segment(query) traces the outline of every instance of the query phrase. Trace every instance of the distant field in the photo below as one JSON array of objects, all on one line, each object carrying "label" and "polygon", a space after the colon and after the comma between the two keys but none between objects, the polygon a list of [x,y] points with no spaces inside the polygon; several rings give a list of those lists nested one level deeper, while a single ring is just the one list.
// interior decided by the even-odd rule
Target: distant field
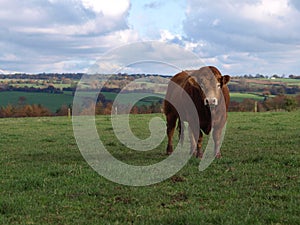
[{"label": "distant field", "polygon": [[0,92],[0,106],[6,106],[9,104],[14,105],[18,104],[18,101],[21,96],[24,96],[26,99],[25,104],[40,104],[46,107],[52,111],[53,113],[63,105],[68,105],[72,104],[73,100],[73,95],[72,97],[71,93],[61,94],[39,93],[23,92],[19,92],[15,91],[13,92]]},{"label": "distant field", "polygon": [[[182,170],[172,177],[160,183],[145,187],[132,187],[116,184],[103,178],[90,168],[81,155],[74,139],[71,120],[66,117],[0,119],[0,183],[0,224],[150,224],[172,224],[176,225],[195,224],[299,224],[300,218],[300,148],[300,121],[299,112],[283,113],[229,113],[229,119],[222,149],[223,157],[213,162],[208,169],[203,172],[198,171],[199,159],[192,158]],[[125,162],[135,165],[149,165],[165,158],[166,139],[154,151],[140,152],[129,150],[115,138],[109,116],[96,116],[96,122],[102,142],[115,157]],[[132,131],[140,138],[145,138],[149,135],[148,122],[154,116],[162,116],[158,115],[132,115],[131,120]]]},{"label": "distant field", "polygon": [[[7,104],[17,105],[20,97],[23,96],[26,98],[26,104],[40,104],[48,108],[53,112],[54,112],[58,109],[63,105],[72,105],[73,99],[72,92],[64,92],[64,94],[56,94],[40,93],[18,92],[0,92],[0,107],[9,105]],[[263,97],[255,94],[241,93],[230,93],[231,101],[235,101],[240,102],[247,98],[253,99],[257,101],[262,101]],[[143,96],[138,93],[127,93],[122,100],[122,104],[128,104],[132,102],[132,99]],[[148,105],[159,100],[161,98],[155,98],[150,98],[140,100],[137,105]],[[118,94],[109,92],[101,92],[108,100],[114,100]],[[81,95],[85,97],[90,97],[94,93],[87,92]],[[157,94],[162,98],[164,98],[164,94]]]},{"label": "distant field", "polygon": [[235,83],[238,82],[242,82],[240,81],[246,82],[250,85],[266,85],[283,84],[288,86],[292,85],[295,85],[300,86],[300,79],[292,79],[284,78],[268,79],[264,78],[254,79],[249,79],[245,78],[239,79],[233,77],[231,82]]},{"label": "distant field", "polygon": [[[63,105],[72,105],[73,99],[72,92],[64,92],[64,94],[55,94],[41,93],[19,92],[15,91],[13,92],[0,92],[0,106],[6,106],[9,104],[13,105],[17,105],[20,97],[23,96],[26,98],[25,104],[40,104],[48,108],[53,112],[54,112],[58,109]],[[132,102],[132,100],[142,96],[145,94],[133,93],[123,94],[126,96],[122,100],[122,104],[128,104]],[[152,103],[152,100],[156,102],[160,98],[155,98],[151,98],[143,99],[136,104],[139,105],[148,105]],[[116,93],[106,92],[101,92],[106,98],[108,100],[114,100],[117,95]],[[83,97],[91,97],[95,93],[87,92],[82,94]],[[162,97],[165,95],[158,95]]]},{"label": "distant field", "polygon": [[271,79],[258,79],[266,82],[280,82],[284,83],[288,85],[296,85],[300,86],[300,79],[295,79],[281,78],[277,78],[273,80]]},{"label": "distant field", "polygon": [[252,99],[257,101],[261,101],[265,98],[263,96],[259,96],[258,94],[240,93],[230,93],[230,100],[232,101],[241,102],[245,99]]}]

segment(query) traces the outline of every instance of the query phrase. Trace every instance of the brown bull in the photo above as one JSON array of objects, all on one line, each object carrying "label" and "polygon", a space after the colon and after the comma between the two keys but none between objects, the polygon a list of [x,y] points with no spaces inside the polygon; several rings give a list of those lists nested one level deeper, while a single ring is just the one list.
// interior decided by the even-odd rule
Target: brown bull
[{"label": "brown bull", "polygon": [[[220,149],[222,130],[226,123],[228,107],[230,98],[227,84],[231,77],[227,75],[223,76],[218,69],[212,66],[208,66],[192,71],[184,71],[177,74],[173,77],[169,83],[164,104],[164,112],[166,116],[167,124],[167,133],[168,139],[167,154],[171,154],[173,150],[172,140],[177,122],[178,119],[179,136],[182,141],[183,135],[183,121],[187,121],[189,125],[191,148],[191,153],[194,153],[197,157],[201,158],[203,154],[202,150],[203,132],[207,135],[213,130],[212,136],[213,134],[215,156],[219,158],[221,156]],[[189,101],[184,100],[182,91],[185,91],[190,97],[198,115],[197,119],[190,115],[189,110],[191,106],[187,105]],[[176,109],[176,105],[182,108],[180,113]]]}]

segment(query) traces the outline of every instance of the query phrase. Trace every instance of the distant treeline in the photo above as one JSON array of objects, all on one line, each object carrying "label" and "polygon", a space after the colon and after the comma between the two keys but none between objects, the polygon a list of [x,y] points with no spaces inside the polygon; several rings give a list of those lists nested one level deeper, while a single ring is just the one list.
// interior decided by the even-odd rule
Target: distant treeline
[{"label": "distant treeline", "polygon": [[[103,87],[101,88],[101,92],[107,92],[119,94],[121,92],[123,93],[121,94],[136,93],[154,93],[154,91],[153,89],[143,88],[128,90],[129,89],[113,88]],[[74,88],[64,88],[63,91],[75,91],[88,92],[98,92],[100,91],[99,89],[95,89],[87,88],[86,89],[82,88],[77,90]]]},{"label": "distant treeline", "polygon": [[45,107],[41,105],[38,105],[34,104],[32,105],[16,105],[18,106],[9,105],[5,107],[1,107],[0,110],[0,118],[17,117],[38,117],[53,116],[53,112],[52,114],[51,111]]},{"label": "distant treeline", "polygon": [[264,95],[271,95],[290,94],[295,94],[300,93],[300,86],[295,85],[293,86],[288,86],[284,84],[275,84],[257,85],[249,85],[249,83],[245,82],[244,83],[240,82],[242,83],[232,84],[229,83],[228,86],[231,92],[246,93],[250,93],[248,92],[255,93],[261,93]]},{"label": "distant treeline", "polygon": [[[88,75],[85,73],[46,73],[32,74],[20,73],[16,73],[14,74],[0,74],[0,79],[26,79],[43,80],[56,79],[60,80],[65,79],[80,80],[84,75]],[[135,79],[153,76],[158,77],[168,78],[171,77],[167,75],[149,74],[132,74],[128,75],[128,74],[119,73],[117,74],[111,75],[111,79],[119,80],[130,79]]]},{"label": "distant treeline", "polygon": [[[76,87],[57,88],[52,85],[48,85],[48,88],[30,87],[26,86],[22,87],[18,87],[10,85],[3,85],[1,86],[0,87],[0,92],[3,91],[8,91],[27,92],[48,93],[59,94],[63,94],[65,90],[66,91],[70,91],[74,93],[75,91],[90,92],[99,92],[99,89],[86,88],[82,88],[76,91]],[[123,94],[128,93],[153,93],[154,91],[153,89],[143,88],[130,90],[118,88],[101,87],[101,92],[121,93],[121,90]]]},{"label": "distant treeline", "polygon": [[[113,109],[113,105],[110,101],[105,104],[99,102],[96,104],[91,104],[83,108],[83,110],[79,113],[82,115],[105,115],[116,114],[116,113],[120,114],[124,114],[129,109],[130,114],[142,114],[159,113],[163,112],[161,107],[163,105],[159,102],[156,102],[150,105],[133,106],[125,105],[119,105]],[[0,108],[0,118],[6,118],[29,117],[35,117],[58,116],[65,116],[69,115],[72,111],[71,107],[64,105],[59,108],[54,114],[48,109],[40,104],[38,105],[35,104],[31,105],[27,104],[25,105],[15,105],[17,106],[10,105]]]},{"label": "distant treeline", "polygon": [[[61,79],[65,78],[72,79],[80,80],[81,79],[83,75],[88,75],[85,73],[41,73],[35,74],[19,73],[16,73],[12,74],[0,74],[0,79],[35,79],[48,80],[52,78],[56,78]],[[153,76],[156,77],[170,78],[171,76],[170,75],[150,74],[133,74],[119,73],[112,75],[113,79],[124,79],[125,76],[128,76],[138,78]],[[253,75],[251,74],[244,74],[246,75],[236,76],[234,77],[236,78],[257,79],[264,78],[268,79],[270,77],[260,74]],[[288,76],[291,79],[300,79],[300,75],[294,75],[292,74]],[[284,76],[280,76],[275,74],[271,76],[271,77],[272,78],[281,78]]]},{"label": "distant treeline", "polygon": [[14,74],[0,74],[0,79],[27,79],[44,80],[48,80],[53,78],[62,79],[66,78],[71,79],[80,80],[84,73],[47,73],[33,74],[18,73]]},{"label": "distant treeline", "polygon": [[[242,79],[240,78],[253,79],[265,79],[276,78],[274,79],[282,78],[286,78],[286,76],[284,75],[280,76],[280,75],[275,74],[271,76],[270,76],[259,74],[254,75],[250,74],[247,74],[243,75],[238,75],[233,77],[238,78]],[[288,78],[293,79],[300,79],[300,76],[298,75],[294,75],[292,74],[288,76]]]},{"label": "distant treeline", "polygon": [[229,111],[234,112],[251,112],[255,111],[259,112],[272,111],[292,111],[296,110],[300,108],[300,95],[294,96],[280,95],[278,95],[272,98],[266,98],[262,101],[256,101],[252,99],[245,99],[241,102],[239,102],[231,101],[229,107]]},{"label": "distant treeline", "polygon": [[56,88],[52,85],[50,85],[46,88],[26,87],[28,86],[20,87],[16,87],[11,85],[7,85],[5,86],[1,86],[0,88],[0,92],[3,91],[9,91],[26,92],[44,93],[62,94],[63,94],[63,90]]}]

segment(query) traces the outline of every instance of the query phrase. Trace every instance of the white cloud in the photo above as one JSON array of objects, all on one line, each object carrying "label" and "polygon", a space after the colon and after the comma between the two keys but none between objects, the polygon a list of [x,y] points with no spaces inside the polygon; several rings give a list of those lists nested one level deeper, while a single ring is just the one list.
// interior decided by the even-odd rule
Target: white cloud
[{"label": "white cloud", "polygon": [[0,58],[1,61],[17,61],[18,59],[18,57],[14,54],[10,53],[6,53],[0,56]]},{"label": "white cloud", "polygon": [[214,26],[218,26],[220,23],[220,19],[215,19],[212,24]]},{"label": "white cloud", "polygon": [[160,31],[160,41],[161,41],[165,42],[164,41],[168,42],[169,41],[173,41],[174,43],[174,40],[181,41],[182,41],[182,36],[178,34],[173,34],[168,30],[163,29],[163,30]]},{"label": "white cloud", "polygon": [[[295,73],[297,65],[296,61],[289,61],[281,55],[287,55],[300,45],[300,25],[298,22],[300,18],[300,13],[289,0],[249,0],[245,1],[233,0],[229,1],[225,0],[214,1],[202,0],[188,0],[188,4],[186,12],[186,19],[183,27],[187,41],[191,43],[197,53],[209,61],[227,70],[231,69],[236,73],[252,73],[255,69],[262,73],[271,73],[277,69],[278,73],[282,73],[288,68]],[[224,57],[227,55],[235,56],[233,58],[229,57]],[[195,47],[195,43],[200,43],[202,44]]]},{"label": "white cloud", "polygon": [[[295,18],[300,18],[299,12],[289,5],[287,0],[282,0],[274,1],[270,0],[252,1],[230,1],[231,5],[226,1],[221,0],[216,3],[212,3],[210,7],[204,6],[203,1],[199,1],[189,0],[189,11],[184,25],[184,29],[187,35],[197,40],[202,39],[217,42],[223,42],[224,36],[231,36],[246,37],[246,39],[250,39],[251,37],[270,42],[276,42],[281,43],[288,39],[290,40],[289,34],[293,35],[297,42],[300,42],[300,36],[296,36],[294,31],[299,30],[300,25]],[[234,43],[230,43],[234,48],[235,42]]]},{"label": "white cloud", "polygon": [[111,17],[119,16],[127,12],[130,5],[130,4],[129,0],[108,0],[110,1],[104,0],[81,0],[83,4],[83,6],[87,8],[87,9],[91,9],[98,13],[103,13],[104,16],[113,16]]},{"label": "white cloud", "polygon": [[[11,70],[17,70],[27,72],[44,72],[43,70],[62,72],[66,71],[74,65],[74,70],[83,68],[82,63],[94,60],[105,51],[116,46],[132,41],[136,41],[138,38],[137,32],[129,29],[127,22],[127,18],[130,7],[130,0],[112,0],[108,1],[98,0],[39,0],[41,1],[29,0],[25,1],[19,0],[1,0],[0,5],[0,47],[1,45],[0,64],[5,65],[4,69]],[[64,69],[64,71],[57,71],[60,69]],[[86,68],[90,65],[87,63]]]},{"label": "white cloud", "polygon": [[101,57],[99,59],[96,65],[92,69],[91,73],[104,73],[108,74],[113,73],[120,69],[124,72],[130,71],[136,73],[144,71],[144,73],[171,74],[175,74],[175,73],[185,69],[196,69],[204,64],[199,57],[190,51],[186,50],[179,46],[174,44],[158,41],[147,41],[145,42],[138,42],[125,45],[114,49],[108,52]]},{"label": "white cloud", "polygon": [[300,10],[300,1],[298,0],[289,0],[289,4],[293,7],[298,10]]}]

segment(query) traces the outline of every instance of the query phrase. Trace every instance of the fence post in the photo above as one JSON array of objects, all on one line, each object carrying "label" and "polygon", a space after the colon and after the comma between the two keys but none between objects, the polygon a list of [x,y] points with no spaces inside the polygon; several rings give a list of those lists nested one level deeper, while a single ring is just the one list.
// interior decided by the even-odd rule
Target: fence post
[{"label": "fence post", "polygon": [[257,111],[257,104],[258,104],[256,100],[255,102],[254,106],[254,110],[255,114]]},{"label": "fence post", "polygon": [[68,118],[71,118],[71,110],[72,109],[68,108]]}]

